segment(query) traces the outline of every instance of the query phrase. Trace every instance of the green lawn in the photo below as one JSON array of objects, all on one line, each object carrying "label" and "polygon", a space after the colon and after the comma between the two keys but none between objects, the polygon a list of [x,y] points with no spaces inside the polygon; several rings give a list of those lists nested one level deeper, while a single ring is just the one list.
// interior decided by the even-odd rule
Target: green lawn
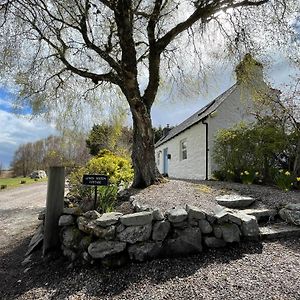
[{"label": "green lawn", "polygon": [[[1,186],[6,185],[7,185],[7,188],[12,188],[24,185],[26,184],[26,185],[35,183],[40,182],[46,182],[48,178],[38,179],[37,180],[29,178],[29,177],[17,177],[13,178],[0,178],[0,189],[1,191]],[[25,181],[26,183],[21,184],[21,181]]]}]

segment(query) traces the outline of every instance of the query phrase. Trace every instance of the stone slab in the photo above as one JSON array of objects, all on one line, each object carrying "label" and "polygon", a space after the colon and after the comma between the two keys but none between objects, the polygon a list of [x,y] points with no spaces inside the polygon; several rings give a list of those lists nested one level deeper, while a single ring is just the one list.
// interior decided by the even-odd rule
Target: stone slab
[{"label": "stone slab", "polygon": [[225,195],[216,197],[217,204],[230,208],[244,208],[248,207],[255,202],[255,199],[251,197],[238,195]]},{"label": "stone slab", "polygon": [[298,226],[288,225],[285,223],[277,223],[279,224],[269,225],[271,226],[260,227],[260,235],[261,239],[269,239],[267,240],[274,239],[292,237],[300,237],[300,227]]},{"label": "stone slab", "polygon": [[260,208],[262,209],[256,208],[258,209],[244,209],[242,212],[248,215],[251,215],[256,217],[257,221],[259,221],[263,218],[267,218],[274,219],[274,218],[277,214],[277,210],[276,209]]},{"label": "stone slab", "polygon": [[128,226],[137,226],[146,225],[151,223],[153,219],[153,215],[152,211],[146,211],[142,212],[139,212],[131,214],[124,215],[120,217],[120,220],[123,225]]}]

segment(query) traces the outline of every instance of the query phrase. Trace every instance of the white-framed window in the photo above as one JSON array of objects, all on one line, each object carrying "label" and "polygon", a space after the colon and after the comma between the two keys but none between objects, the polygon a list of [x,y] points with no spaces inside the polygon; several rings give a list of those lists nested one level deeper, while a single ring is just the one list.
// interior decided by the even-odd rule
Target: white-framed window
[{"label": "white-framed window", "polygon": [[188,140],[184,139],[180,141],[180,160],[184,160],[187,159],[187,141]]}]

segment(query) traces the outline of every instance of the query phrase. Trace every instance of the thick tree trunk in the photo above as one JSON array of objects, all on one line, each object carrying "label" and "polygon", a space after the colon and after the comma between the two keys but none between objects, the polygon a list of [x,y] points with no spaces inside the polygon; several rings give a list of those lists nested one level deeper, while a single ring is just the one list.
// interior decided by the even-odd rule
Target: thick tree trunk
[{"label": "thick tree trunk", "polygon": [[133,140],[132,159],[134,170],[134,179],[133,186],[141,188],[149,186],[154,183],[158,182],[162,177],[159,172],[156,166],[155,159],[154,136],[152,129],[152,123],[150,113],[147,109],[145,105],[141,103],[140,105],[136,105],[131,108],[132,115],[133,121]]}]

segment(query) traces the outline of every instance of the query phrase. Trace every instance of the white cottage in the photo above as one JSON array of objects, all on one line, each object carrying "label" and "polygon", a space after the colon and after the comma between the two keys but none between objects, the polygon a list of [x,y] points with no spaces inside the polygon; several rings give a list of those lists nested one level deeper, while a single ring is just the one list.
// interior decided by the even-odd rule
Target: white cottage
[{"label": "white cottage", "polygon": [[263,77],[263,69],[262,65],[253,59],[248,53],[241,63],[237,66],[236,70],[237,82],[225,92],[180,124],[171,130],[166,130],[164,135],[155,145],[156,162],[159,170],[162,174],[167,175],[172,178],[189,179],[207,179],[211,178],[213,172],[217,167],[212,157],[215,136],[218,130],[224,128],[229,128],[238,123],[242,122],[251,122],[255,121],[254,111],[261,110],[262,108],[261,104],[266,97],[278,97],[279,91],[273,89],[264,82]]}]

